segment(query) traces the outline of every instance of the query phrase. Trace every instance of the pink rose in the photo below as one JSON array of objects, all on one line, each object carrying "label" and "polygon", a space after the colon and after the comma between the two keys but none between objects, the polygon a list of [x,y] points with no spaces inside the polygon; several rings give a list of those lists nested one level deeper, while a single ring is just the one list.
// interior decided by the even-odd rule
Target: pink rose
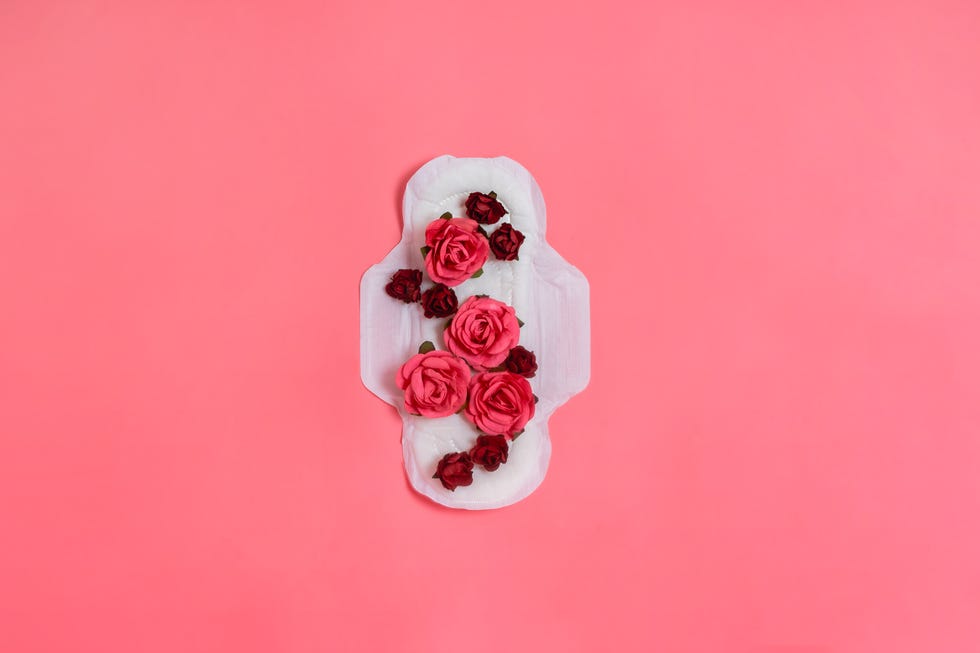
[{"label": "pink rose", "polygon": [[426,245],[429,249],[425,255],[425,266],[430,278],[434,281],[451,287],[456,286],[468,279],[484,265],[489,255],[489,244],[486,237],[478,231],[478,222],[467,218],[441,218],[430,223],[426,229],[425,236]]},{"label": "pink rose", "polygon": [[463,414],[481,431],[488,434],[513,437],[521,431],[533,416],[535,411],[535,401],[529,382],[522,376],[509,372],[484,372],[473,376],[469,384],[469,399]]},{"label": "pink rose", "polygon": [[485,296],[473,296],[464,301],[444,333],[444,337],[448,350],[463,359],[476,370],[483,371],[497,366],[504,362],[510,351],[518,343],[520,326],[513,308],[501,302]]},{"label": "pink rose", "polygon": [[431,418],[448,416],[457,412],[465,403],[470,371],[465,362],[447,351],[432,351],[413,356],[399,370],[396,379],[398,385],[404,392],[404,406],[409,413]]}]

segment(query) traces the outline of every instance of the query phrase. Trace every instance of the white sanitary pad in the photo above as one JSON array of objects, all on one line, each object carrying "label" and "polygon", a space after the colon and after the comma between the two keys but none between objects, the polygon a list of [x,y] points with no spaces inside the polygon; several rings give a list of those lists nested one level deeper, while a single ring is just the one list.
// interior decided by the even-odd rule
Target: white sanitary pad
[{"label": "white sanitary pad", "polygon": [[[476,509],[498,508],[517,502],[535,490],[545,476],[551,452],[547,421],[556,408],[587,386],[590,370],[589,293],[587,279],[545,242],[545,205],[540,189],[528,171],[509,158],[457,158],[443,155],[423,165],[408,182],[403,201],[403,234],[400,243],[378,264],[365,271],[360,288],[361,374],[364,385],[384,401],[396,407],[403,420],[403,455],[409,480],[417,491],[440,504],[455,508]],[[523,325],[519,344],[536,353],[539,371],[528,381],[539,399],[535,415],[519,438],[512,442],[507,463],[492,473],[476,466],[472,485],[447,491],[433,475],[439,460],[447,453],[470,450],[479,433],[462,415],[433,419],[409,415],[403,407],[403,394],[395,382],[396,372],[426,339],[445,350],[442,334],[446,319],[425,319],[419,304],[405,304],[386,295],[384,288],[393,273],[402,268],[424,269],[421,253],[426,225],[447,211],[458,217],[465,217],[464,201],[472,191],[494,192],[509,213],[502,218],[526,235],[518,261],[487,260],[483,275],[455,287],[460,304],[470,295],[485,294],[513,306]]]}]

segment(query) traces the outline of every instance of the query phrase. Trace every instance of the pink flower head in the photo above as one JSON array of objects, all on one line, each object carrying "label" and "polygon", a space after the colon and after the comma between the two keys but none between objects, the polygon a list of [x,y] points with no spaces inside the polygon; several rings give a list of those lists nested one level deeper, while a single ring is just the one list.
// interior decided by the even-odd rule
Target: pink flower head
[{"label": "pink flower head", "polygon": [[470,376],[470,370],[464,361],[445,351],[432,351],[413,356],[398,371],[396,379],[398,385],[404,392],[404,406],[409,413],[431,418],[448,416],[458,411],[466,400],[467,386]]},{"label": "pink flower head", "polygon": [[463,359],[476,370],[483,371],[497,366],[504,362],[510,351],[518,343],[520,326],[513,308],[504,303],[485,296],[473,296],[464,301],[444,333],[444,337],[448,350]]},{"label": "pink flower head", "polygon": [[425,234],[426,246],[431,248],[425,256],[425,266],[430,278],[434,281],[452,287],[462,283],[483,267],[489,256],[489,244],[486,237],[478,231],[478,222],[467,218],[434,219],[427,227]]},{"label": "pink flower head", "polygon": [[485,372],[474,375],[470,381],[468,402],[464,410],[464,416],[485,434],[513,436],[522,431],[535,412],[535,401],[529,382],[522,376],[509,372]]}]

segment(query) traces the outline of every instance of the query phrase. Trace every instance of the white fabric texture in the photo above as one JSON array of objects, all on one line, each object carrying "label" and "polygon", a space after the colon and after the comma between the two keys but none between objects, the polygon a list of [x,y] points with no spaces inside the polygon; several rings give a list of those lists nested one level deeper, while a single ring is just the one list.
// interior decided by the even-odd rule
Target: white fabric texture
[{"label": "white fabric texture", "polygon": [[[403,232],[401,242],[379,263],[364,273],[360,287],[361,373],[363,384],[373,393],[397,409],[403,421],[402,446],[407,475],[415,490],[438,503],[452,508],[487,509],[503,507],[525,498],[543,482],[552,452],[547,421],[556,408],[587,386],[590,372],[589,287],[584,275],[560,256],[545,240],[546,217],[544,200],[537,184],[525,168],[509,158],[458,158],[442,155],[422,166],[408,182],[403,201]],[[471,449],[479,433],[462,415],[434,419],[412,416],[404,410],[403,395],[395,380],[397,370],[427,340],[445,350],[442,334],[446,319],[425,319],[419,304],[406,304],[389,297],[383,289],[394,272],[402,268],[424,269],[421,249],[426,226],[448,210],[456,217],[465,217],[464,200],[473,191],[494,192],[508,212],[498,224],[486,226],[489,232],[507,220],[526,236],[517,261],[497,261],[491,253],[482,276],[455,287],[460,304],[469,296],[483,293],[513,306],[522,322],[520,344],[536,353],[539,371],[529,382],[539,399],[535,415],[522,435],[511,443],[508,462],[491,473],[476,466],[472,485],[448,491],[432,475],[444,454]],[[423,289],[432,282],[425,276]]]}]

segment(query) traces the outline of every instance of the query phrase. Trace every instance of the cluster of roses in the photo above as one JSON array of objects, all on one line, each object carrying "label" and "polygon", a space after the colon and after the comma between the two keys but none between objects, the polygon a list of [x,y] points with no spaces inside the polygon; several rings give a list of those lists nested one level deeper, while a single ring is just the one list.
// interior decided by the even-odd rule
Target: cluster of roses
[{"label": "cluster of roses", "polygon": [[390,296],[408,303],[421,302],[425,318],[442,318],[452,316],[458,309],[458,299],[453,288],[468,279],[480,276],[491,251],[498,260],[510,261],[518,259],[519,250],[526,237],[508,223],[501,224],[492,234],[488,234],[482,225],[496,224],[507,212],[496,198],[496,193],[486,193],[471,193],[465,202],[467,218],[454,218],[447,212],[428,226],[425,233],[425,245],[422,249],[426,270],[434,285],[422,293],[422,271],[413,269],[403,269],[394,274],[385,289]]},{"label": "cluster of roses", "polygon": [[398,370],[396,382],[404,392],[404,406],[410,414],[431,418],[447,417],[460,411],[481,433],[470,451],[446,454],[439,462],[434,475],[448,491],[472,483],[475,464],[491,472],[507,461],[509,442],[520,435],[534,414],[536,399],[527,380],[535,375],[537,368],[536,355],[518,344],[521,325],[513,307],[484,295],[475,295],[459,304],[453,287],[480,275],[491,251],[499,260],[516,260],[525,236],[505,222],[489,236],[481,225],[497,223],[507,212],[493,193],[471,193],[465,203],[467,218],[454,218],[448,212],[427,226],[422,252],[426,270],[435,285],[421,292],[422,271],[411,269],[397,270],[385,290],[388,294],[407,303],[420,302],[426,317],[451,317],[442,334],[448,351],[439,351],[428,341]]}]

